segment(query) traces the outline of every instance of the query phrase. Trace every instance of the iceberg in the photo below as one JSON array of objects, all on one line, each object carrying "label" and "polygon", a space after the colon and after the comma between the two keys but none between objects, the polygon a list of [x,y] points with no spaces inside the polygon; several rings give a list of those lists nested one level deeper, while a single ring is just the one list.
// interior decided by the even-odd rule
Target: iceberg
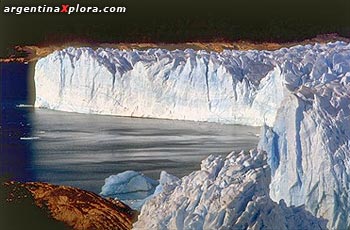
[{"label": "iceberg", "polygon": [[180,179],[164,171],[161,171],[159,181],[154,180],[146,176],[140,172],[137,172],[129,170],[116,175],[112,175],[105,179],[105,183],[101,189],[100,195],[104,197],[114,198],[122,201],[128,205],[132,208],[136,210],[140,210],[144,203],[153,197],[157,195],[163,191],[167,191],[171,189],[179,183]]},{"label": "iceberg", "polygon": [[[271,182],[269,191],[263,188],[265,207],[256,198],[253,203],[261,215],[257,215],[257,219],[266,217],[263,207],[294,212],[297,206],[303,205],[313,216],[328,219],[327,227],[334,229],[346,229],[350,227],[350,99],[350,44],[342,42],[298,46],[272,51],[232,51],[226,50],[221,53],[189,50],[177,50],[171,51],[159,49],[124,51],[106,48],[94,50],[90,48],[69,48],[55,52],[38,61],[35,68],[36,106],[45,108],[75,112],[203,121],[263,126],[258,148],[266,151],[268,164],[271,171],[269,180],[265,180],[266,186]],[[231,217],[226,211],[216,216],[207,215],[208,205],[200,204],[204,189],[216,192],[205,187],[208,183],[203,175],[192,178],[192,174],[181,181],[182,186],[178,186],[176,181],[168,190],[178,195],[187,206],[171,203],[181,210],[176,217],[161,215],[156,221],[171,226],[215,226],[224,225],[226,216]],[[145,207],[151,202],[161,210],[165,207],[175,211],[165,200],[172,195],[163,191],[149,200]],[[278,211],[277,222],[287,228],[283,217],[283,212]],[[249,195],[243,187],[236,195],[244,200],[244,195]],[[235,198],[228,193],[221,196],[222,200]],[[216,178],[216,172],[201,172]],[[221,167],[208,167],[212,170],[222,171]],[[189,200],[190,195],[197,198],[196,203]],[[226,164],[224,160],[216,159],[217,164]],[[193,221],[185,218],[182,214],[190,215]],[[159,226],[155,221],[147,220],[152,222],[152,226]],[[250,180],[256,187],[259,181]],[[189,211],[198,206],[196,213]],[[215,197],[209,191],[207,197]],[[146,214],[141,213],[141,222]],[[237,208],[229,206],[231,211]]]},{"label": "iceberg", "polygon": [[145,199],[153,195],[155,190],[158,185],[158,181],[152,179],[146,176],[139,172],[131,171],[126,171],[116,175],[112,175],[105,179],[105,184],[102,186],[100,195],[117,199],[122,201],[127,204],[131,207],[135,209],[139,209],[142,204],[144,203]]},{"label": "iceberg", "polygon": [[266,153],[262,151],[253,150],[248,153],[242,152],[238,154],[233,152],[224,159],[220,156],[216,157],[212,155],[202,161],[201,169],[186,176],[181,179],[176,186],[169,187],[145,203],[141,210],[138,220],[134,225],[134,229],[144,229],[145,225],[149,229],[267,229],[313,229],[326,229],[326,221],[315,217],[301,207],[289,207],[282,201],[278,204],[272,201],[269,197],[269,185],[271,178],[270,169],[266,161],[267,157]]}]

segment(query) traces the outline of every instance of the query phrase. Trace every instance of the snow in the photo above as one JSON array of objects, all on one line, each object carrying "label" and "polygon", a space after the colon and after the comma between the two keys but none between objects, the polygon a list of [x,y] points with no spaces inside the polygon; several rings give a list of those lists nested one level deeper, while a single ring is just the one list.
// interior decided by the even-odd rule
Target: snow
[{"label": "snow", "polygon": [[[125,51],[111,49],[69,48],[54,53],[38,61],[35,69],[36,95],[35,106],[75,112],[190,120],[263,126],[259,148],[267,152],[267,161],[271,171],[254,154],[250,157],[256,161],[231,159],[209,158],[203,164],[201,170],[181,179],[181,186],[175,181],[162,192],[152,198],[143,207],[139,221],[136,225],[148,223],[156,228],[187,228],[192,229],[230,226],[233,222],[239,226],[253,228],[262,223],[279,224],[278,229],[289,228],[294,215],[301,214],[293,220],[302,219],[303,208],[287,207],[304,205],[305,209],[314,215],[328,220],[327,227],[334,229],[346,229],[350,227],[350,74],[350,44],[336,42],[285,48],[275,51],[224,51],[220,53],[188,50],[169,51],[160,49]],[[243,183],[233,182],[236,177]],[[261,213],[253,218],[253,213]],[[277,204],[282,199],[286,202]],[[241,168],[247,167],[247,172]],[[235,190],[229,190],[231,185]]]},{"label": "snow", "polygon": [[269,185],[271,178],[270,169],[266,161],[267,155],[261,151],[253,150],[249,153],[242,152],[238,154],[233,152],[224,159],[220,157],[210,156],[202,162],[200,170],[192,173],[184,177],[174,186],[165,190],[145,203],[138,218],[138,221],[134,225],[134,229],[144,229],[145,225],[149,229],[271,229],[326,229],[326,224],[325,220],[315,218],[301,207],[287,207],[283,201],[278,204],[272,201],[269,197]]}]

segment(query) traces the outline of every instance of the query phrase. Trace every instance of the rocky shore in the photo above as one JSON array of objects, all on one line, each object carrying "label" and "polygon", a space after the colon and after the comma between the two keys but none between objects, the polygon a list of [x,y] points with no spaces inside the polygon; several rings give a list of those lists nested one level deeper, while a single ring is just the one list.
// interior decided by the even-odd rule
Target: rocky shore
[{"label": "rocky shore", "polygon": [[133,210],[126,205],[119,201],[111,199],[105,199],[94,193],[67,186],[61,186],[38,182],[34,182],[22,183],[10,181],[1,184],[0,195],[0,211],[1,227],[7,227],[4,229],[24,229],[30,227],[30,229],[118,229],[122,230],[131,229],[134,221],[135,223],[137,216],[137,212]]}]

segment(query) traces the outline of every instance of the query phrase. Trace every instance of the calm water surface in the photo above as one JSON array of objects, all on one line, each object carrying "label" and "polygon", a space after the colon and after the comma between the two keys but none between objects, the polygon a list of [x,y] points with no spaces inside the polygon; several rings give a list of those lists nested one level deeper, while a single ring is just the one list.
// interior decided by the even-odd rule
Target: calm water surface
[{"label": "calm water surface", "polygon": [[33,104],[28,91],[32,84],[21,81],[27,70],[25,66],[21,64],[18,66],[6,66],[7,72],[2,69],[3,77],[1,81],[3,91],[2,102],[1,137],[1,152],[0,167],[2,175],[9,175],[17,180],[28,181],[42,181],[57,184],[70,185],[99,193],[105,177],[128,170],[140,171],[154,179],[158,179],[160,171],[163,170],[180,177],[200,168],[200,161],[210,154],[218,154],[225,155],[232,151],[248,150],[257,146],[259,129],[255,127],[193,122],[151,119],[129,118],[112,116],[90,115],[29,108],[15,107],[19,104]]},{"label": "calm water surface", "polygon": [[252,127],[165,120],[114,117],[110,116],[90,115],[35,109],[31,120],[33,127],[32,140],[25,140],[31,143],[31,148],[34,153],[32,164],[37,180],[61,184],[66,184],[98,192],[103,184],[103,179],[110,175],[129,170],[139,171],[158,180],[160,171],[163,170],[181,177],[199,168],[201,160],[211,154],[220,154],[225,155],[234,150],[238,151],[242,149],[247,150],[255,147],[258,141],[257,133],[260,129]]}]

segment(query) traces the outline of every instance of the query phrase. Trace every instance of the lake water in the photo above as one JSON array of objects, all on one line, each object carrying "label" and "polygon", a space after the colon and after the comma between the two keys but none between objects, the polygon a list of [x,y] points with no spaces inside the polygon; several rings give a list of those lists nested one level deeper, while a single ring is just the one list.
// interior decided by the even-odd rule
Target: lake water
[{"label": "lake water", "polygon": [[20,104],[33,104],[33,84],[31,75],[27,79],[28,65],[16,64],[1,64],[2,105],[1,128],[1,152],[0,157],[1,176],[7,175],[17,180],[26,181],[42,181],[57,184],[70,185],[98,193],[106,177],[128,170],[139,171],[155,179],[159,178],[160,171],[164,170],[179,177],[183,176],[199,168],[201,160],[211,154],[218,154],[225,155],[232,151],[248,150],[257,146],[259,129],[261,128],[255,127],[183,121],[132,118],[71,113],[22,107],[15,107]]}]

